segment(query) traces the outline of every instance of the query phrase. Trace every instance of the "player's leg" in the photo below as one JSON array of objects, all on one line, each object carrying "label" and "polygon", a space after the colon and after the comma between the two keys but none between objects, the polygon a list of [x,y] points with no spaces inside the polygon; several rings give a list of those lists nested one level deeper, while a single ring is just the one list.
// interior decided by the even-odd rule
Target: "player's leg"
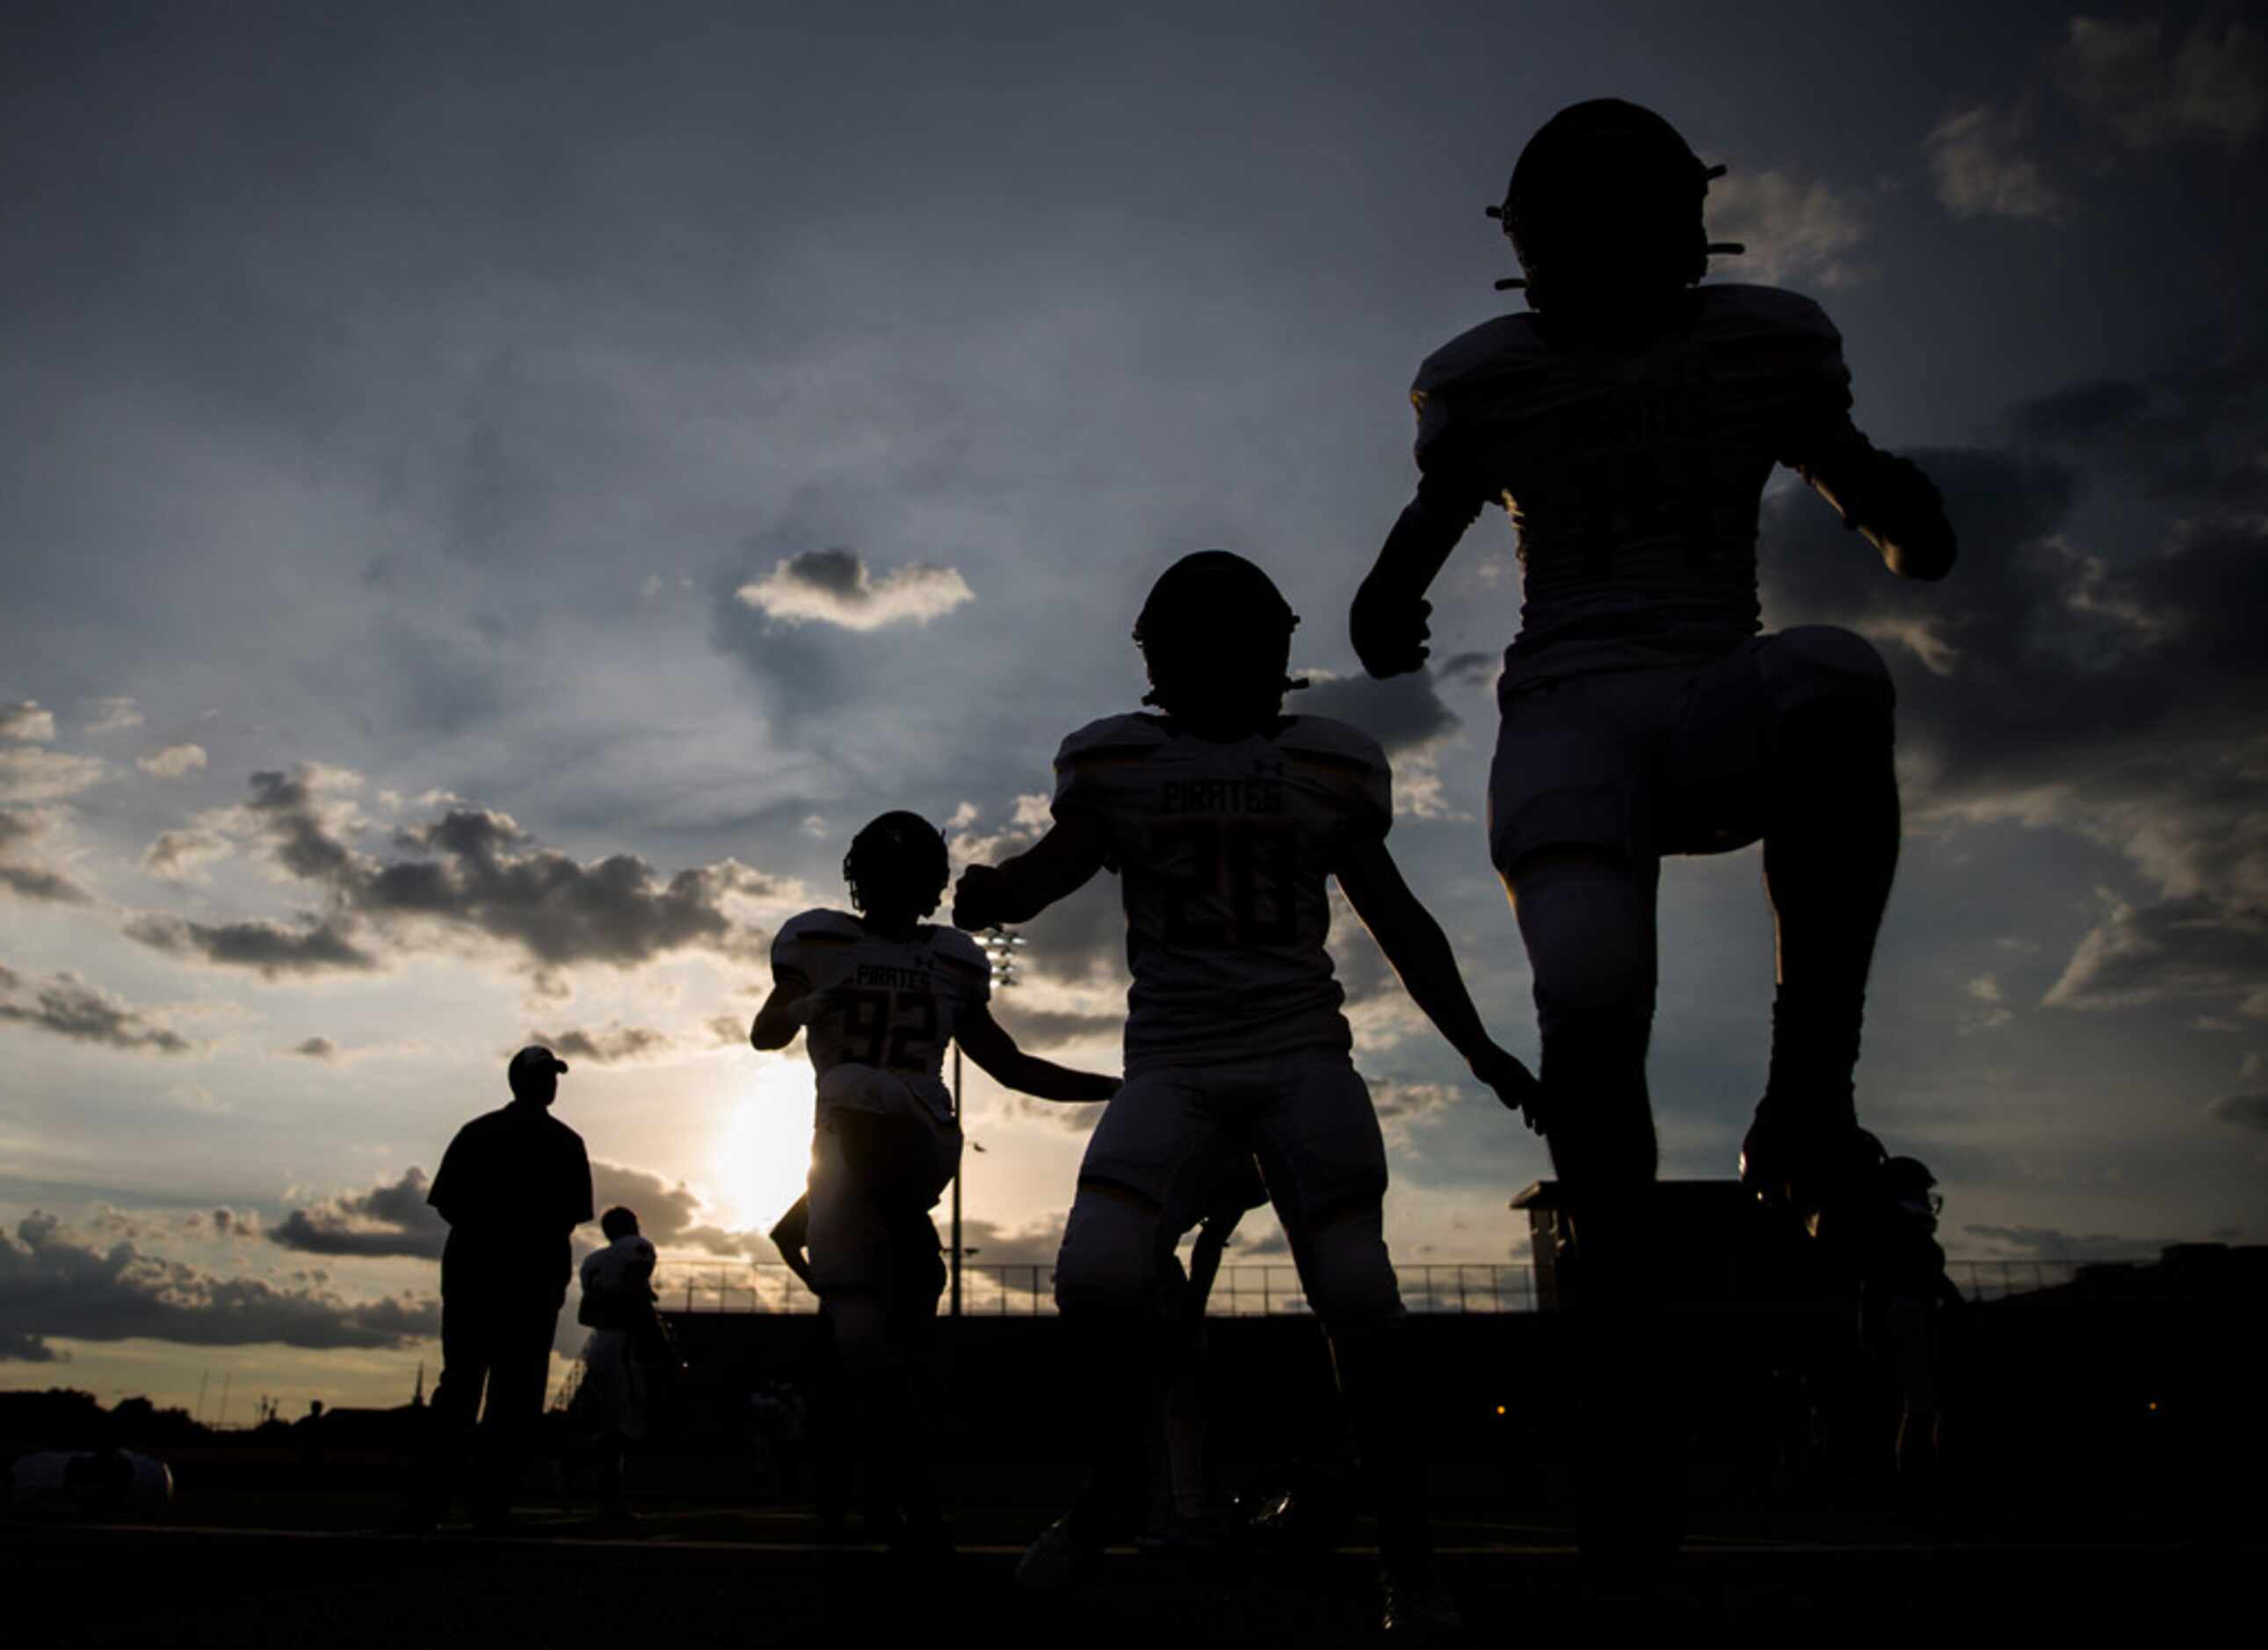
[{"label": "player's leg", "polygon": [[1336,1374],[1378,1520],[1388,1627],[1452,1631],[1458,1619],[1434,1573],[1425,1460],[1413,1440],[1419,1403],[1405,1330],[1406,1318],[1381,1225],[1388,1173],[1383,1140],[1366,1087],[1344,1056],[1335,1053],[1282,1062],[1270,1098],[1252,1115],[1253,1145],[1307,1298],[1328,1331]]},{"label": "player's leg", "polygon": [[[1879,653],[1861,637],[1833,627],[1801,627],[1764,638],[1701,680],[1677,741],[1665,805],[1690,821],[1705,811],[1727,843],[1764,837],[1765,879],[1777,930],[1777,983],[1769,1079],[1750,1138],[1745,1175],[1768,1195],[1787,1196],[1809,1212],[1873,1168],[1880,1149],[1859,1132],[1852,1094],[1865,997],[1875,939],[1895,873],[1901,832],[1893,756],[1893,686]],[[1680,835],[1697,836],[1694,823],[1681,823]]]},{"label": "player's leg", "polygon": [[1532,969],[1546,1098],[1545,1134],[1571,1217],[1574,1251],[1564,1264],[1574,1361],[1572,1385],[1579,1459],[1576,1491],[1587,1558],[1614,1565],[1656,1564],[1673,1548],[1679,1521],[1678,1462],[1655,1372],[1660,1322],[1653,1195],[1658,1153],[1645,1070],[1657,980],[1652,732],[1674,703],[1680,679],[1653,672],[1561,685],[1508,699],[1491,782],[1491,852],[1511,896]]},{"label": "player's leg", "polygon": [[468,1454],[474,1440],[483,1391],[488,1381],[494,1318],[487,1293],[468,1276],[451,1277],[446,1263],[442,1300],[441,1369],[427,1413],[425,1446],[409,1503],[398,1521],[405,1528],[430,1528],[439,1521],[464,1485]]},{"label": "player's leg", "polygon": [[1648,1263],[1643,1218],[1658,1159],[1645,1070],[1657,976],[1655,903],[1658,866],[1653,837],[1653,726],[1674,703],[1681,680],[1668,672],[1558,682],[1507,696],[1490,782],[1491,854],[1511,898],[1532,970],[1546,1099],[1545,1134],[1587,1264],[1609,1282]]},{"label": "player's leg", "polygon": [[486,1401],[482,1423],[483,1461],[481,1497],[475,1515],[489,1523],[502,1523],[509,1518],[512,1501],[525,1476],[544,1409],[552,1344],[556,1335],[559,1302],[545,1298],[539,1282],[535,1293],[498,1303]]},{"label": "player's leg", "polygon": [[1089,1141],[1056,1267],[1056,1296],[1086,1396],[1088,1484],[1066,1523],[1075,1540],[1089,1549],[1139,1530],[1147,1511],[1145,1432],[1160,1370],[1159,1295],[1173,1235],[1189,1223],[1182,1207],[1194,1200],[1208,1154],[1219,1148],[1219,1130],[1194,1074],[1159,1069],[1133,1074],[1109,1104]]}]

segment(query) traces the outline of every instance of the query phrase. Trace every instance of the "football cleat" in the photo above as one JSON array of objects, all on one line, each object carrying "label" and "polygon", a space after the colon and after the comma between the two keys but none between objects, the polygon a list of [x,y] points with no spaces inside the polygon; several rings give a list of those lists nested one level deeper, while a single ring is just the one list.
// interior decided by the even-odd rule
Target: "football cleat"
[{"label": "football cleat", "polygon": [[1078,1535],[1068,1515],[1055,1521],[1028,1545],[1014,1570],[1014,1584],[1020,1592],[1035,1596],[1058,1596],[1071,1592],[1092,1580],[1100,1572],[1104,1556],[1101,1547]]},{"label": "football cleat", "polygon": [[1462,1633],[1463,1619],[1440,1578],[1437,1564],[1430,1557],[1386,1565],[1381,1572],[1381,1630],[1408,1641]]},{"label": "football cleat", "polygon": [[1334,1475],[1316,1474],[1293,1487],[1236,1498],[1231,1512],[1240,1539],[1256,1551],[1285,1555],[1310,1555],[1332,1552],[1343,1543],[1354,1520],[1354,1506],[1345,1486]]}]

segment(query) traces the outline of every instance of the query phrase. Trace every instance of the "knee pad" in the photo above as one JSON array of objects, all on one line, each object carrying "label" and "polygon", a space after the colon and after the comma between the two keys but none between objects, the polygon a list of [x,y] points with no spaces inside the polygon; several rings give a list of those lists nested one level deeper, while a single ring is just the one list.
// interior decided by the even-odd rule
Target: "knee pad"
[{"label": "knee pad", "polygon": [[1138,1194],[1100,1182],[1083,1180],[1067,1220],[1056,1266],[1055,1288],[1058,1310],[1070,1315],[1140,1317],[1153,1311],[1153,1296],[1160,1280],[1160,1212]]},{"label": "knee pad", "polygon": [[1307,1265],[1303,1281],[1311,1304],[1336,1340],[1338,1337],[1372,1334],[1402,1316],[1403,1309],[1388,1251],[1382,1237],[1381,1212],[1374,1207],[1364,1212],[1349,1212],[1317,1226],[1307,1234]]}]

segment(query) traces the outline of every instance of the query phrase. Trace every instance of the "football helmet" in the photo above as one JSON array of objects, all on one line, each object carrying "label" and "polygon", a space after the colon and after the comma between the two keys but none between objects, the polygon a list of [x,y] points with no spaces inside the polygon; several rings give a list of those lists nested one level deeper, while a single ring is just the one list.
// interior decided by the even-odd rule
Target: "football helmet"
[{"label": "football helmet", "polygon": [[1701,218],[1708,183],[1726,168],[1704,165],[1667,119],[1621,99],[1598,99],[1570,106],[1553,116],[1530,139],[1517,160],[1502,203],[1487,209],[1512,241],[1524,276],[1498,283],[1499,288],[1525,286],[1532,307],[1547,312],[1660,298],[1701,280],[1711,253],[1739,253],[1740,245],[1708,242]]},{"label": "football helmet", "polygon": [[843,859],[843,873],[854,909],[864,914],[878,913],[918,918],[928,916],[938,906],[950,876],[948,849],[941,833],[924,817],[899,809],[879,816],[856,833]]},{"label": "football helmet", "polygon": [[1182,557],[1154,583],[1131,633],[1143,652],[1152,688],[1143,701],[1179,715],[1214,715],[1255,710],[1272,716],[1285,692],[1307,685],[1288,675],[1291,637],[1300,621],[1268,575],[1255,564],[1226,549],[1205,549]]}]

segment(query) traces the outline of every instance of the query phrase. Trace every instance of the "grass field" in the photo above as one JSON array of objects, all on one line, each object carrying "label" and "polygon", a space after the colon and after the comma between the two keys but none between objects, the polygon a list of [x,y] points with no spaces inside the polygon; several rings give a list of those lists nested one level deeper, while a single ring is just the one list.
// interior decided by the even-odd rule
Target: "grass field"
[{"label": "grass field", "polygon": [[[1085,1650],[1099,1645],[1363,1642],[1368,1632],[1374,1564],[1359,1526],[1349,1550],[1327,1559],[1208,1566],[1115,1553],[1094,1587],[1063,1605],[1033,1609],[1010,1586],[1015,1555],[1046,1511],[1003,1506],[971,1510],[957,1521],[961,1552],[942,1568],[909,1569],[873,1547],[823,1545],[799,1513],[686,1506],[651,1511],[637,1539],[600,1539],[576,1516],[525,1508],[522,1534],[483,1538],[455,1526],[423,1538],[376,1534],[394,1504],[377,1497],[264,1495],[219,1500],[164,1526],[19,1521],[0,1529],[13,1615],[30,1645],[446,1646],[853,1645],[924,1639]],[[1881,1515],[1783,1514],[1697,1526],[1665,1597],[1642,1612],[1587,1597],[1567,1528],[1465,1516],[1443,1521],[1443,1568],[1476,1644],[1541,1632],[1549,1641],[1609,1626],[1826,1631],[1838,1637],[2072,1634],[2093,1643],[2106,1633],[2234,1617],[2266,1551],[2256,1543],[2177,1542],[2137,1528],[2057,1531],[1977,1526],[1956,1536],[1908,1528]]]}]

